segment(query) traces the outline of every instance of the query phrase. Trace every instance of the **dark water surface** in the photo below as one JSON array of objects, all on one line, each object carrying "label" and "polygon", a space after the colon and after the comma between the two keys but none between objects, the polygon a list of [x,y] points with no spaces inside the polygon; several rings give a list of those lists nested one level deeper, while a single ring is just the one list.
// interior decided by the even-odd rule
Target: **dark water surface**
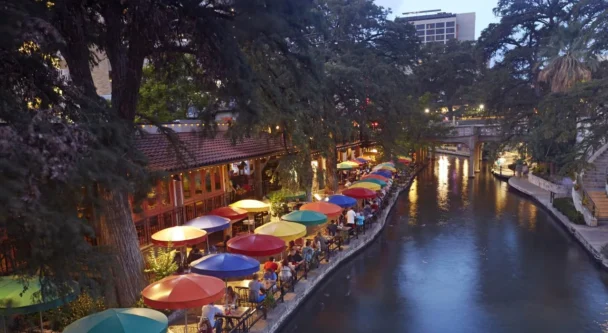
[{"label": "dark water surface", "polygon": [[327,333],[423,332],[602,332],[608,317],[608,277],[570,236],[566,234],[553,218],[529,200],[508,190],[508,185],[483,172],[473,179],[468,179],[467,159],[442,156],[434,164],[423,171],[408,192],[401,196],[381,236],[376,242],[335,272],[324,284],[319,287],[284,328],[282,333],[302,332]]}]

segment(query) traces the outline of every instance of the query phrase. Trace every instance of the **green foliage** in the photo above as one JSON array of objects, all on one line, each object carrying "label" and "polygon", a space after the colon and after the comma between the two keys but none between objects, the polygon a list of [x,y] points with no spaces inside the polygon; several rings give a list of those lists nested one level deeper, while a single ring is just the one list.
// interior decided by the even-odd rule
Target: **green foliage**
[{"label": "green foliage", "polygon": [[51,327],[55,330],[62,331],[66,326],[79,319],[98,312],[103,311],[106,309],[103,298],[95,298],[86,292],[82,292],[77,299],[61,307],[46,312],[46,316],[51,323]]},{"label": "green foliage", "polygon": [[557,198],[553,200],[553,205],[557,210],[563,214],[573,223],[579,225],[585,225],[584,216],[579,212],[576,209],[571,198]]},{"label": "green foliage", "polygon": [[270,206],[272,214],[273,217],[277,217],[282,216],[283,212],[283,205],[285,202],[285,198],[284,194],[282,190],[278,190],[280,191],[275,191],[269,195]]},{"label": "green foliage", "polygon": [[166,247],[162,247],[156,248],[149,252],[147,259],[147,265],[149,268],[145,269],[145,273],[151,273],[153,276],[153,282],[160,280],[166,277],[171,275],[176,272],[178,268],[178,264],[174,261],[175,251],[170,246]]}]

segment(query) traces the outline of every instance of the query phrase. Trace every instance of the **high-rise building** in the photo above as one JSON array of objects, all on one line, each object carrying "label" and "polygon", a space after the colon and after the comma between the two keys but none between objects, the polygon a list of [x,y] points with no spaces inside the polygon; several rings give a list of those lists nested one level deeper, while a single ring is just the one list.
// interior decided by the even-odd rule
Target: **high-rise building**
[{"label": "high-rise building", "polygon": [[440,42],[444,43],[451,39],[464,40],[475,40],[475,13],[467,13],[457,14],[442,12],[432,14],[400,17],[395,20],[400,21],[405,21],[413,24],[416,28],[417,35],[423,43],[433,42]]}]

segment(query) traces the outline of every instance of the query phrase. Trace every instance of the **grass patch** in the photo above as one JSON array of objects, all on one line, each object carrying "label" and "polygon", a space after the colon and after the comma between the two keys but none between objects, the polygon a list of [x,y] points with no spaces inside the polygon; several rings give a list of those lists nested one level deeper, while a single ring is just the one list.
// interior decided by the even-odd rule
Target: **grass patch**
[{"label": "grass patch", "polygon": [[553,200],[553,207],[563,214],[573,223],[579,225],[585,225],[584,216],[579,212],[576,209],[571,198],[557,198]]}]

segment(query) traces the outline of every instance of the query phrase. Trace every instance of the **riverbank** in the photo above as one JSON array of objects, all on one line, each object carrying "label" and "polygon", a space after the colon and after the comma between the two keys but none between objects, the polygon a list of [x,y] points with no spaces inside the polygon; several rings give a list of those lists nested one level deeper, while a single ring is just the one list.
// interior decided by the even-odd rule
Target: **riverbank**
[{"label": "riverbank", "polygon": [[596,227],[592,227],[581,225],[577,225],[573,223],[565,216],[554,208],[551,202],[551,197],[550,192],[532,184],[526,178],[511,177],[508,182],[510,187],[530,197],[552,214],[555,219],[569,232],[604,269],[608,270],[608,260],[601,254],[601,250],[604,245],[608,244],[608,225],[601,225]]},{"label": "riverbank", "polygon": [[470,157],[470,152],[464,152],[451,150],[447,150],[436,148],[435,151],[437,153],[450,155],[462,157]]},{"label": "riverbank", "polygon": [[387,219],[400,194],[404,191],[409,189],[415,177],[424,167],[415,171],[406,182],[400,185],[395,183],[398,188],[391,194],[386,203],[386,207],[371,228],[367,230],[365,234],[361,234],[358,239],[353,239],[349,245],[345,246],[343,250],[332,256],[329,263],[324,263],[320,267],[309,273],[308,279],[302,279],[296,284],[294,293],[288,293],[285,297],[285,303],[279,302],[273,310],[269,311],[267,319],[259,322],[251,328],[250,332],[255,333],[271,333],[278,332],[299,307],[304,303],[306,299],[332,272],[366,247],[378,237],[384,228]]}]

